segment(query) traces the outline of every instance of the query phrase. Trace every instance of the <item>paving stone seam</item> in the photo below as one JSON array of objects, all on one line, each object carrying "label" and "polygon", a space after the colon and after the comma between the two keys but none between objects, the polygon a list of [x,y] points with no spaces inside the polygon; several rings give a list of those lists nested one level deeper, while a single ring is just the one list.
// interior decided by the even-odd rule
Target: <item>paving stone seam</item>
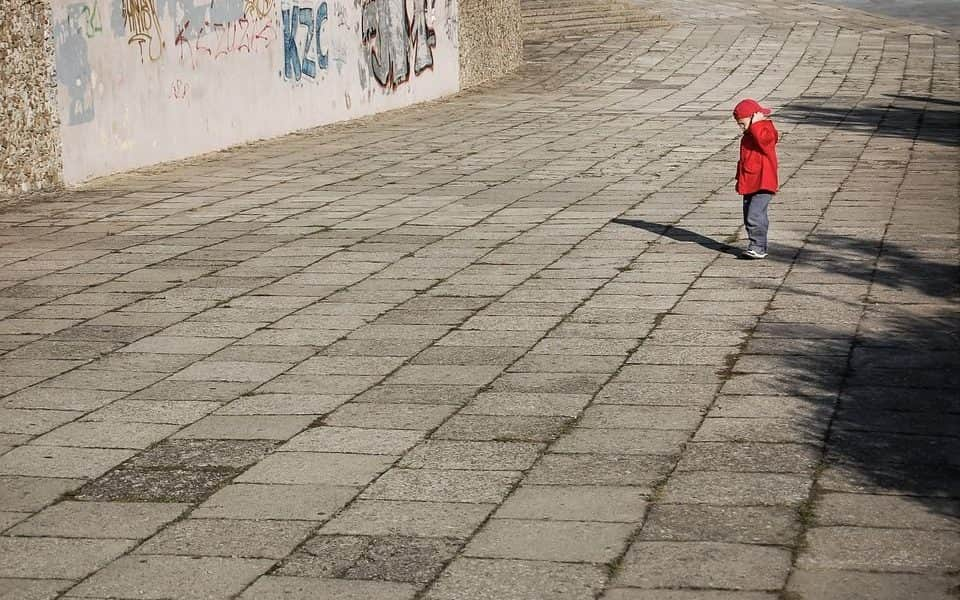
[{"label": "paving stone seam", "polygon": [[[871,261],[871,273],[867,292],[860,304],[859,316],[856,327],[851,336],[852,342],[848,348],[842,378],[837,387],[837,393],[831,405],[817,467],[813,470],[811,485],[806,499],[799,509],[800,518],[799,522],[800,528],[791,555],[790,565],[785,584],[792,579],[797,570],[800,557],[809,544],[808,537],[812,524],[809,517],[803,516],[813,514],[813,509],[824,493],[819,483],[822,472],[827,464],[827,455],[830,441],[834,434],[834,428],[850,374],[853,368],[853,358],[857,343],[862,337],[863,322],[868,310],[871,291],[875,285],[880,260],[883,255],[884,243],[888,235],[896,208],[896,199],[889,208],[880,242]],[[864,149],[878,133],[881,123],[889,114],[889,107],[864,145]],[[915,151],[919,130],[912,139],[906,171]],[[893,198],[898,199],[902,194],[905,178],[901,179]],[[871,90],[876,81],[878,70],[875,70]],[[857,104],[866,100],[869,92],[863,95]],[[901,76],[901,92],[906,78]],[[904,62],[904,70],[909,65],[909,60]],[[862,159],[863,152],[857,159],[858,164]],[[851,175],[856,170],[851,168]]]},{"label": "paving stone seam", "polygon": [[[641,346],[646,336],[638,339],[628,352],[624,355],[619,368],[609,375],[593,394],[585,406],[580,410],[578,415],[551,441],[546,444],[538,453],[537,457],[528,468],[521,471],[526,474],[536,466],[545,455],[549,453],[549,449],[561,440],[563,436],[573,430],[582,419],[585,412],[592,404],[605,385],[614,379],[635,349]],[[417,600],[425,597],[451,564],[458,558],[462,557],[467,546],[476,535],[480,531],[494,518],[499,510],[499,506],[487,516],[474,530],[473,534],[469,536],[464,544],[451,559],[447,561],[432,580],[421,588],[415,596]],[[616,570],[617,566],[633,541],[639,534],[642,524],[650,510],[651,501],[644,510],[644,514],[629,536],[622,552],[608,566],[608,580]],[[499,505],[501,507],[522,485],[525,477],[521,477],[511,488]],[[650,331],[655,330],[657,324],[669,313],[669,309],[657,313]],[[633,260],[644,254],[654,245],[656,241],[663,238],[663,234],[661,234],[643,250]],[[604,285],[601,285],[578,305],[582,306],[602,289]],[[631,208],[621,213],[625,214],[643,202],[645,196],[635,203]],[[717,260],[719,255],[704,266],[701,273]],[[699,204],[685,214],[694,213]],[[681,301],[682,295],[675,301],[674,306]],[[693,286],[693,282],[687,285],[688,290]],[[563,321],[561,320],[551,331],[560,325]],[[575,564],[582,564],[583,561],[579,561]],[[562,561],[548,561],[552,562],[564,562]],[[607,281],[612,281],[615,276]],[[549,332],[542,337],[548,336]],[[589,236],[583,239],[588,240]]]},{"label": "paving stone seam", "polygon": [[[733,371],[737,360],[744,355],[744,350],[751,339],[756,328],[760,321],[759,317],[755,322],[754,326],[749,330],[747,335],[739,346],[739,351],[734,354],[727,373]],[[762,311],[761,316],[768,311],[773,304],[777,295],[777,291],[784,285],[797,259],[796,254],[786,272],[779,276],[780,282],[766,304],[766,308]],[[629,549],[642,533],[643,528],[646,523],[645,519],[632,537],[618,560],[611,569],[614,574],[619,570],[619,566]],[[662,480],[661,487],[656,489],[661,489],[676,471],[677,466],[682,458],[684,451],[682,448],[673,466]],[[791,571],[794,567],[798,550],[802,543],[803,529],[798,535],[797,542],[792,545]],[[715,404],[722,391],[722,385],[716,392],[710,404],[704,412],[700,422],[701,424],[706,420],[710,410]],[[830,205],[829,201],[821,210],[817,222],[810,227],[809,232],[811,233],[816,230],[820,223],[822,223],[826,213]],[[658,497],[659,493],[655,492],[651,497],[647,510],[647,515],[652,507],[659,502]],[[818,152],[815,148],[808,156],[806,160],[798,166],[798,171],[803,165],[812,161]],[[823,442],[819,445],[821,449],[821,459],[826,451],[826,442],[828,438],[824,437]],[[836,413],[836,404],[837,400],[834,400],[834,405],[830,415],[831,423]],[[824,135],[817,148],[824,144],[830,135]],[[783,185],[785,192],[789,187],[789,175]],[[837,186],[836,190],[840,190],[842,187],[842,182]],[[749,506],[749,504],[738,503],[739,506]],[[697,433],[695,429],[690,439]],[[774,544],[769,546],[782,547],[782,546]],[[755,545],[763,546],[767,544],[752,544]],[[837,47],[832,44],[831,49]],[[696,588],[683,588],[686,589],[698,589]],[[852,354],[852,348],[849,353]],[[789,572],[786,577],[789,578]],[[862,304],[860,309],[863,310]],[[839,127],[838,123],[835,127]],[[700,429],[698,425],[696,429]]]},{"label": "paving stone seam", "polygon": [[[358,490],[353,499],[345,505],[338,511],[332,514],[326,519],[318,523],[316,527],[312,530],[314,534],[320,529],[328,522],[333,519],[338,515],[348,508],[358,499],[359,499],[365,489],[374,482],[372,482],[366,486],[364,486]],[[169,522],[165,528],[173,525],[181,521],[188,519],[194,510],[192,509],[186,511],[178,518],[173,521]],[[90,574],[85,578],[81,580],[77,581],[76,585],[74,587],[80,586],[86,581],[93,577],[100,570],[97,570]],[[500,247],[509,242],[509,240],[507,240],[499,244],[498,244],[492,248],[485,254],[482,256],[485,256],[494,252]],[[490,216],[496,215],[499,212],[520,201],[524,198],[518,198],[505,207],[491,214]],[[142,545],[146,543],[151,538],[147,538],[135,547],[129,552],[124,554],[124,556],[128,555],[133,552]],[[282,562],[281,560],[277,560],[274,567],[268,570],[267,573],[268,574],[272,573],[276,567],[280,565]],[[235,477],[241,475],[243,471],[237,473],[227,481],[225,481],[223,485],[228,485],[231,480]],[[400,369],[404,365],[408,363],[411,359],[409,359],[399,366],[395,368],[393,372],[394,372]],[[522,235],[525,231],[519,231],[514,238],[510,238],[511,240]],[[393,465],[403,459],[403,454],[394,461]],[[474,264],[477,264],[475,262],[457,271],[458,272],[468,268]],[[436,286],[441,284],[441,281],[439,281],[430,288],[436,287]],[[344,339],[349,333],[349,332],[340,337],[339,339]],[[381,380],[382,381],[388,377],[389,377],[389,374],[382,377]],[[126,460],[125,462],[117,467],[118,469],[123,467],[123,464],[126,464]],[[386,262],[384,268],[386,268],[391,264]],[[301,364],[305,361],[310,359],[308,358],[297,364]],[[375,383],[368,387],[373,387],[377,384]],[[460,231],[459,231],[449,234],[454,235]],[[482,309],[476,309],[474,312],[475,313]],[[319,349],[314,355],[314,356],[321,351]],[[435,428],[438,429],[442,424],[442,423]],[[269,381],[263,383],[265,386]],[[184,428],[189,426],[190,425],[185,425]],[[372,274],[369,276],[371,277],[374,275]],[[251,585],[254,583],[252,582],[249,584]],[[557,212],[562,209],[561,207]],[[360,281],[366,280],[367,278],[364,279]],[[291,369],[295,367],[295,364]],[[163,529],[159,530],[163,532]],[[309,535],[307,539],[309,541]],[[335,343],[334,341],[330,344]],[[297,547],[298,548],[301,546],[299,545]],[[295,549],[292,551],[296,551],[296,548]],[[420,218],[419,216],[415,218]],[[389,470],[389,466],[387,470]],[[453,330],[453,328],[450,329]],[[373,480],[376,481],[376,479]]]},{"label": "paving stone seam", "polygon": [[[319,530],[325,523],[334,518],[339,514],[340,514],[345,510],[351,505],[352,505],[355,500],[359,498],[363,491],[367,486],[365,486],[355,495],[354,500],[345,505],[341,510],[336,513],[332,515],[327,519],[319,523],[315,529],[313,530],[315,531]],[[167,526],[173,525],[174,524],[185,519],[189,518],[189,515],[194,511],[190,510],[187,511],[181,515],[181,517],[174,521],[170,522]],[[489,250],[487,254],[490,254],[503,245],[507,243],[508,243],[509,240],[507,240],[495,246]],[[511,205],[515,203],[520,201],[522,198],[520,198],[511,203]],[[602,223],[598,228],[598,230],[602,228],[605,224],[606,223]],[[84,582],[82,581],[86,581],[86,579],[77,583],[78,586]],[[96,572],[89,574],[88,578],[93,576]],[[496,212],[491,214],[490,216],[493,216],[497,214],[497,212],[501,212],[499,211]],[[382,378],[381,381],[386,378],[389,377],[389,374]],[[395,370],[401,369],[402,365],[398,366]],[[522,235],[523,231],[519,232],[516,237],[520,235]],[[556,260],[560,260],[566,253],[564,254]],[[396,460],[398,461],[402,459],[402,455]],[[440,285],[440,284],[439,280],[438,283],[431,287],[435,287],[436,285]],[[371,384],[370,388],[371,387],[375,386],[377,384]],[[269,381],[262,384],[265,385],[270,382]],[[453,233],[449,235],[456,235],[456,232]],[[577,246],[573,246],[572,248],[571,246],[571,250],[576,247]],[[481,309],[477,309],[477,310],[473,312],[477,312]],[[436,427],[439,428],[442,424],[441,422],[441,424]],[[122,464],[120,466],[116,468],[122,468]],[[242,470],[241,472],[236,475],[238,475],[242,474]],[[146,543],[147,540],[143,540],[145,541],[141,543]],[[558,211],[563,209],[561,207],[557,212],[560,212]],[[225,485],[230,482],[225,482],[224,485]],[[137,550],[136,549],[135,547],[132,551],[133,551]],[[279,560],[276,564],[280,564]],[[407,362],[402,363],[407,365]],[[505,208],[499,210],[503,210],[507,207],[503,207]],[[464,269],[468,268],[469,267],[464,267]],[[509,239],[514,239],[515,238],[511,238]],[[397,462],[395,461],[394,465]],[[642,202],[642,198],[640,201]],[[477,263],[473,263],[471,264],[475,264]],[[346,333],[344,337],[347,335]],[[307,360],[309,359],[305,359],[303,360]],[[570,250],[566,251],[569,252]],[[188,426],[183,426],[185,427],[189,426],[187,425]]]}]

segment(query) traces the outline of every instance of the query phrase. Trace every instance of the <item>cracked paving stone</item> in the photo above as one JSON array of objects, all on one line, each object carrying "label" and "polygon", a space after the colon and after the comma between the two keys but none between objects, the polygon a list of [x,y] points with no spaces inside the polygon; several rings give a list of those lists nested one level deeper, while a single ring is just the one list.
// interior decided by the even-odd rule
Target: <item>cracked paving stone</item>
[{"label": "cracked paving stone", "polygon": [[0,476],[0,507],[8,511],[36,512],[55,501],[62,495],[73,491],[86,482],[82,479],[74,479],[7,476]]},{"label": "cracked paving stone", "polygon": [[285,560],[275,574],[283,576],[315,577],[394,581],[424,584],[431,581],[462,546],[462,542],[444,538],[341,536],[319,535],[301,545],[298,550]]}]

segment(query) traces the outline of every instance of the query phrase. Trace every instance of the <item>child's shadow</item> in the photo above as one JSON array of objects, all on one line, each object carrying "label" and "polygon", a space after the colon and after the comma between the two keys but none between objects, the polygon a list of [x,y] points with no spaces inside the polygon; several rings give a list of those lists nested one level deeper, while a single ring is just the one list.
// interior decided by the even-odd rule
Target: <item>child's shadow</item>
[{"label": "child's shadow", "polygon": [[638,228],[682,242],[694,242],[708,249],[739,257],[742,255],[741,251],[737,248],[683,228],[671,225],[665,225],[636,219],[616,218],[611,222]]}]

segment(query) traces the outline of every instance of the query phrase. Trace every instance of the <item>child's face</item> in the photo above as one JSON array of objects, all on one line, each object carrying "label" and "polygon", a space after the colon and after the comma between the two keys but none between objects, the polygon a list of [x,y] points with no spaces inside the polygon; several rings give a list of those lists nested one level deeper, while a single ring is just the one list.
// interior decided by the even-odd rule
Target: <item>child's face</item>
[{"label": "child's face", "polygon": [[736,120],[741,132],[745,132],[752,124],[766,119],[766,115],[762,112],[758,112],[753,115],[748,117],[744,117]]}]

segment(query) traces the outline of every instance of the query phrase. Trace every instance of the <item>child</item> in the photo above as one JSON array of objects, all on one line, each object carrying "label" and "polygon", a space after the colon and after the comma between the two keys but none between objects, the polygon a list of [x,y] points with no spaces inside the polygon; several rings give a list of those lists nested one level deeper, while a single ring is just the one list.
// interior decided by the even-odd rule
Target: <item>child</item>
[{"label": "child", "polygon": [[750,243],[741,257],[751,259],[761,259],[767,257],[767,236],[769,224],[767,212],[769,203],[778,189],[778,160],[776,150],[778,133],[772,121],[767,118],[771,111],[752,99],[745,99],[738,103],[733,111],[734,117],[743,133],[740,146],[740,156],[737,167],[737,180],[736,191],[743,196],[743,209],[744,223]]}]

